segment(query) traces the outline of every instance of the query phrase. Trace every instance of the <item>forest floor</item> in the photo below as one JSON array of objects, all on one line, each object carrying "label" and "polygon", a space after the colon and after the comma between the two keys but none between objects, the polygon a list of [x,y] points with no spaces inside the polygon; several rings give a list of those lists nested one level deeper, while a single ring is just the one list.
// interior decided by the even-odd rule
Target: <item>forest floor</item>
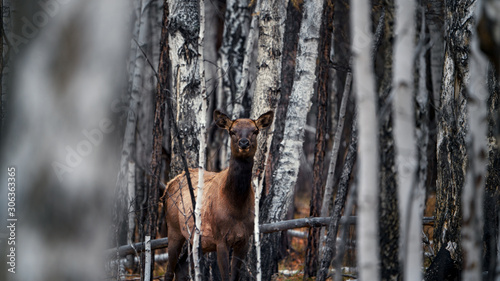
[{"label": "forest floor", "polygon": [[[289,237],[289,247],[287,250],[286,256],[279,264],[279,272],[274,276],[273,281],[295,281],[304,280],[303,275],[305,264],[305,260],[307,244],[307,238]],[[295,201],[294,218],[302,218],[309,217],[309,196],[298,196]],[[355,268],[355,255],[354,246],[348,247],[348,249],[344,258],[344,268]],[[435,195],[431,194],[427,199],[424,216],[428,217],[433,215],[435,203]],[[155,280],[162,280],[166,270],[166,263],[157,263],[154,272]],[[430,239],[432,239],[433,231],[433,226],[424,226],[424,234]],[[126,280],[140,280],[140,275],[128,272]],[[342,280],[354,280],[351,276],[356,276],[356,272],[347,272],[347,276]],[[432,244],[424,246],[425,253],[431,251]],[[294,230],[307,233],[308,228],[299,228]],[[427,258],[424,263],[425,267],[429,265],[429,261]],[[349,235],[354,240],[354,233],[352,230]],[[316,280],[315,276],[305,280]],[[355,245],[351,243],[349,239],[348,244]],[[327,280],[333,280],[331,278]]]}]

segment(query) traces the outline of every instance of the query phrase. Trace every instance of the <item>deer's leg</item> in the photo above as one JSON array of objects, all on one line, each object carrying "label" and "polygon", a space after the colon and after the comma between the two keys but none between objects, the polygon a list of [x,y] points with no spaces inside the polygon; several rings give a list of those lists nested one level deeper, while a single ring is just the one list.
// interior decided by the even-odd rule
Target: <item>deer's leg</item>
[{"label": "deer's leg", "polygon": [[223,242],[221,242],[217,244],[217,260],[221,276],[222,281],[228,281],[229,279],[229,249],[227,245]]},{"label": "deer's leg", "polygon": [[189,276],[189,263],[188,258],[192,261],[187,249],[184,251],[182,251],[177,264],[175,271],[176,281],[187,281],[190,279]]},{"label": "deer's leg", "polygon": [[246,245],[236,248],[233,249],[233,253],[231,269],[231,281],[239,280],[239,278],[241,270],[241,265],[242,265],[247,253],[248,249],[247,243],[244,244]]},{"label": "deer's leg", "polygon": [[168,246],[168,253],[169,257],[168,260],[167,273],[166,271],[164,280],[167,281],[172,281],[174,278],[174,269],[176,272],[176,267],[180,253],[181,253],[182,247],[185,241],[185,238],[179,232],[178,234],[174,233],[170,233],[170,229],[169,227]]}]

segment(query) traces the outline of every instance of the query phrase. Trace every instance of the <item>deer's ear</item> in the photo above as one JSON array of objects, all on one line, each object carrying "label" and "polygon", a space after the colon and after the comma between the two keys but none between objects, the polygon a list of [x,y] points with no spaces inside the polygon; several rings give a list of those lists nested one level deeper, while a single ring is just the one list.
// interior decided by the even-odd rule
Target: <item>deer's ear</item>
[{"label": "deer's ear", "polygon": [[224,129],[228,130],[231,126],[232,124],[232,120],[225,114],[218,110],[215,110],[213,114],[213,119],[216,125],[221,128]]},{"label": "deer's ear", "polygon": [[259,129],[265,128],[271,125],[273,121],[274,115],[273,111],[269,111],[263,114],[256,120],[255,121],[256,124]]}]

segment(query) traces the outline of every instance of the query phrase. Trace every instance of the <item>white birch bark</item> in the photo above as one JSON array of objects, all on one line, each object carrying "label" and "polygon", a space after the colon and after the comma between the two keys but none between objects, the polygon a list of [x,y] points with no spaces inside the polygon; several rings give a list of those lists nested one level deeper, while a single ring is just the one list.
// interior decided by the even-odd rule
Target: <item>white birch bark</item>
[{"label": "white birch bark", "polygon": [[151,266],[152,260],[151,241],[151,236],[145,236],[145,253],[144,280],[146,281],[153,280],[152,277]]},{"label": "white birch bark", "polygon": [[[461,240],[463,251],[463,261],[462,280],[466,281],[479,280],[483,279],[482,270],[482,247],[483,243],[482,239],[483,221],[483,197],[486,179],[488,147],[487,137],[488,131],[488,112],[487,103],[489,92],[487,88],[488,66],[486,59],[479,49],[479,42],[476,34],[473,32],[471,42],[471,51],[469,63],[470,69],[469,73],[468,98],[469,132],[467,138],[468,169],[462,195],[462,211],[463,225],[461,231]],[[472,4],[469,11],[474,11],[475,5]]]},{"label": "white birch bark", "polygon": [[[118,0],[103,1],[91,0],[87,1],[67,1],[59,6],[59,12],[51,18],[19,56],[16,67],[11,107],[8,123],[9,132],[1,132],[5,142],[1,149],[1,182],[7,183],[7,165],[16,167],[17,202],[24,202],[16,215],[22,216],[22,222],[16,225],[16,280],[104,280],[102,250],[107,247],[110,219],[107,213],[112,197],[107,187],[114,185],[113,166],[116,160],[112,155],[109,135],[116,125],[108,117],[111,101],[124,86],[116,82],[122,80],[117,69],[123,67],[128,47],[125,17],[128,13],[126,3]],[[0,188],[1,198],[7,198],[7,188]],[[7,211],[7,200],[1,200],[0,207]]]},{"label": "white birch bark", "polygon": [[303,153],[304,131],[307,119],[307,115],[311,106],[311,99],[314,93],[316,78],[316,65],[318,54],[319,35],[324,1],[320,0],[311,1],[305,2],[303,8],[303,18],[300,30],[297,52],[295,79],[292,90],[286,118],[283,140],[281,144],[280,155],[280,159],[273,175],[272,198],[271,209],[268,216],[269,222],[276,222],[284,219],[293,198],[294,189],[297,179],[301,158]]},{"label": "white birch bark", "polygon": [[128,211],[128,222],[127,243],[132,245],[135,226],[135,201],[134,203],[135,197],[135,162],[129,160],[128,167],[128,186],[127,184],[128,189],[127,204],[128,208],[127,213]]},{"label": "white birch bark", "polygon": [[201,216],[201,208],[203,201],[204,180],[205,162],[206,140],[206,126],[207,104],[206,86],[205,79],[204,54],[205,24],[205,5],[204,0],[199,0],[200,14],[200,28],[198,42],[198,54],[200,63],[199,67],[201,87],[201,98],[202,96],[201,106],[197,112],[197,121],[199,125],[199,162],[198,179],[199,177],[195,210],[194,209],[195,216],[195,227],[193,241],[193,257],[195,273],[194,279],[197,281],[201,281],[202,279],[200,263],[202,257],[201,244],[201,223],[202,225]]},{"label": "white birch bark", "polygon": [[[283,34],[284,28],[283,24],[286,16],[285,12],[285,8],[281,0],[270,0],[268,1],[260,1],[259,24],[258,52],[257,65],[258,70],[251,111],[251,118],[257,118],[264,112],[275,109],[280,96],[279,91],[281,84],[281,62],[282,58],[281,54],[283,43]],[[259,184],[263,184],[262,180],[265,169],[267,155],[273,135],[275,121],[265,134],[263,133],[258,135],[258,148],[254,158],[255,162],[253,170],[254,177],[257,177]],[[263,190],[260,186],[258,190]]]},{"label": "white birch bark", "polygon": [[[198,166],[199,158],[199,141],[198,139],[200,126],[197,122],[197,112],[201,107],[202,99],[200,93],[200,75],[199,66],[202,64],[198,55],[199,51],[197,46],[200,26],[200,9],[198,0],[170,0],[169,3],[170,18],[169,25],[170,30],[169,34],[170,56],[172,67],[172,82],[173,86],[172,97],[176,106],[172,109],[175,113],[178,131],[182,140],[182,149],[185,153],[186,159],[189,166],[193,168]],[[173,134],[171,172],[174,176],[184,169],[180,156],[180,149],[177,142],[175,132]]]},{"label": "white birch bark", "polygon": [[358,262],[359,279],[363,281],[370,280],[380,280],[379,258],[378,213],[379,198],[378,173],[379,156],[378,149],[378,117],[376,113],[376,106],[373,64],[371,57],[372,42],[370,8],[369,1],[352,1],[351,6],[352,50],[354,58],[353,69],[353,76],[358,106],[357,110],[359,125],[358,171],[359,177],[357,235],[357,241],[356,245]]},{"label": "white birch bark", "polygon": [[416,188],[417,158],[416,143],[414,93],[414,62],[415,48],[414,44],[416,32],[415,15],[415,1],[409,1],[397,0],[396,5],[394,59],[393,86],[394,134],[396,161],[398,176],[398,197],[400,220],[400,257],[403,268],[403,280],[411,280],[418,281],[422,280],[421,268],[423,264],[421,240],[423,207],[425,191]]},{"label": "white birch bark", "polygon": [[[255,214],[254,223],[254,243],[256,250],[256,281],[262,281],[262,269],[261,248],[260,231],[259,227],[260,223],[260,210],[259,206],[261,197],[262,189],[262,184],[258,182],[258,180],[254,178],[252,182],[253,187],[256,191],[255,196],[255,203],[254,210]],[[266,159],[267,162],[267,156]]]},{"label": "white birch bark", "polygon": [[[238,88],[238,95],[243,94],[249,80],[250,72],[250,68],[254,46],[253,39],[257,24],[259,29],[257,66],[258,70],[252,103],[251,118],[256,118],[268,110],[276,108],[276,104],[279,99],[279,90],[281,86],[281,52],[283,44],[283,40],[285,8],[280,0],[273,0],[267,1],[257,0],[257,11],[252,19],[251,26],[246,44],[246,49],[247,54],[244,58],[242,79]],[[259,218],[260,196],[263,190],[265,166],[268,161],[269,152],[273,135],[275,121],[271,126],[267,131],[267,134],[259,134],[258,139],[258,148],[254,160],[253,176],[252,183],[254,183],[256,190],[254,233],[256,247],[257,261],[257,280],[262,280],[262,273],[260,234],[258,227],[260,223]],[[238,109],[234,108],[233,111],[233,116],[238,113]],[[239,110],[244,111],[241,107]]]}]

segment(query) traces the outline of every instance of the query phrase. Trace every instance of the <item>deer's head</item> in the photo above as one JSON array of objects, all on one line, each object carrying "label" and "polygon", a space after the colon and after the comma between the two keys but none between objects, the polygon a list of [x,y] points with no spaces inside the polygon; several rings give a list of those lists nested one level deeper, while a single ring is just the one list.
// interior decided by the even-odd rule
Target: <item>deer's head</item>
[{"label": "deer's head", "polygon": [[274,113],[270,111],[261,115],[258,119],[254,120],[245,118],[232,120],[226,115],[218,110],[214,110],[214,120],[217,126],[228,131],[231,139],[231,148],[232,156],[236,158],[253,158],[257,148],[257,137],[260,130],[269,126],[270,126],[273,120]]}]

